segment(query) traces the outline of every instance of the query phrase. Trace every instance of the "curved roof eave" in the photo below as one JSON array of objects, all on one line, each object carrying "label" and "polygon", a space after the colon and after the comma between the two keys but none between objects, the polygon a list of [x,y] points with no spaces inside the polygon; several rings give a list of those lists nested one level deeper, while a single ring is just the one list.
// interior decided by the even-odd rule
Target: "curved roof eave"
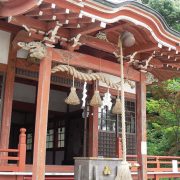
[{"label": "curved roof eave", "polygon": [[110,2],[106,0],[92,0],[99,3],[105,6],[110,7],[113,9],[115,9],[119,8],[123,6],[130,5],[132,5],[139,8],[143,9],[143,10],[148,12],[156,16],[160,21],[163,25],[166,30],[170,33],[180,38],[180,33],[177,31],[169,27],[169,26],[164,18],[160,13],[153,9],[141,3],[137,2],[134,0],[130,0],[122,2],[117,4],[117,3],[115,4]]}]

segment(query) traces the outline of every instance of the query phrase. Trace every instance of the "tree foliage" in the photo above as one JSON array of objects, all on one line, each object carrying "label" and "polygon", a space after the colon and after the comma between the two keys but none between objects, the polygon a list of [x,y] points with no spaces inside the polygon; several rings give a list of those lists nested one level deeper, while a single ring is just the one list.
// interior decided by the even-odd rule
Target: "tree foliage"
[{"label": "tree foliage", "polygon": [[147,99],[147,108],[148,130],[148,154],[157,155],[180,155],[180,78],[172,80],[169,80],[160,84],[150,87],[149,90],[151,97]]},{"label": "tree foliage", "polygon": [[[148,128],[147,132],[148,142],[148,154],[155,155],[180,155],[180,78],[172,80],[169,80],[160,84],[149,87],[149,94],[147,94],[147,110]],[[171,28],[180,32],[180,0],[142,0],[143,3],[160,13],[164,18],[168,24]]]},{"label": "tree foliage", "polygon": [[180,1],[178,0],[143,0],[143,3],[149,6],[153,9],[160,13],[165,19],[168,24],[171,28],[180,32]]}]

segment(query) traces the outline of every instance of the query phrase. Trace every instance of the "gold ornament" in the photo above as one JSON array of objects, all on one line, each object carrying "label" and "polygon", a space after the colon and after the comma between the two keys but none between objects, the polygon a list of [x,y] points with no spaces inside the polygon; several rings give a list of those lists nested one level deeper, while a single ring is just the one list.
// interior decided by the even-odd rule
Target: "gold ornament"
[{"label": "gold ornament", "polygon": [[111,170],[109,166],[105,166],[103,172],[104,175],[106,176],[111,174]]}]

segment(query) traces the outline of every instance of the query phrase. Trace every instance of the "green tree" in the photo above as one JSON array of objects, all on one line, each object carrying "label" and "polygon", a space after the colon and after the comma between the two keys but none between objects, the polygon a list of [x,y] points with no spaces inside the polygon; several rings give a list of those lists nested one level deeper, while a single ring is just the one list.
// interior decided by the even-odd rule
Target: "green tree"
[{"label": "green tree", "polygon": [[168,24],[171,28],[180,32],[180,1],[178,0],[143,0],[142,2],[158,12],[163,16]]},{"label": "green tree", "polygon": [[151,92],[152,97],[148,98],[147,103],[147,108],[148,130],[148,153],[154,155],[180,155],[180,77],[179,79],[169,80],[158,85],[153,86],[149,88],[150,94]]}]

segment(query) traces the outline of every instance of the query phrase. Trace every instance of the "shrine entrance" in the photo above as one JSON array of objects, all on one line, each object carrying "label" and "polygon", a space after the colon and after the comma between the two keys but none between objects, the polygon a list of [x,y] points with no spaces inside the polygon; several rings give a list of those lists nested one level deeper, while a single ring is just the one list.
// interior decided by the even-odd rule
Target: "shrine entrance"
[{"label": "shrine entrance", "polygon": [[[46,165],[73,165],[74,161],[73,157],[79,157],[83,156],[84,136],[84,123],[83,110],[80,105],[78,106],[72,106],[65,104],[64,100],[69,92],[69,88],[57,85],[51,85],[49,106],[48,119],[48,125],[46,147]],[[11,129],[9,145],[10,148],[17,148],[18,142],[18,132],[20,128],[24,127],[27,131],[27,139],[26,164],[33,164],[33,153],[35,124],[36,104],[36,89],[37,81],[30,81],[26,79],[16,78],[15,85],[13,101],[13,106],[11,122]],[[79,94],[81,94],[81,90],[79,90]]]}]

